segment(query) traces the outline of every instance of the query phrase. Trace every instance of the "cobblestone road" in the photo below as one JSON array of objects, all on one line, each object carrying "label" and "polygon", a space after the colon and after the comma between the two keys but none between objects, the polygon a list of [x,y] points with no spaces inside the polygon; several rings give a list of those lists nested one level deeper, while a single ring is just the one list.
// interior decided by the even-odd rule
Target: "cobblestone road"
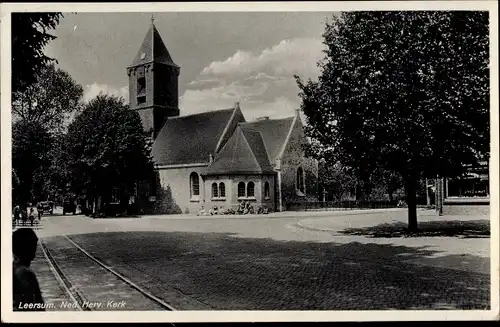
[{"label": "cobblestone road", "polygon": [[[335,238],[328,234],[292,228],[300,219],[261,219],[165,220],[158,219],[114,220],[94,220],[79,218],[60,220],[54,218],[51,223],[68,233],[75,242],[131,279],[179,309],[264,310],[297,310],[314,309],[318,310],[395,309],[489,309],[490,284],[488,258],[466,253],[439,253],[437,245],[418,244],[418,240],[410,240],[411,244],[377,243],[358,237]],[[484,240],[468,240],[441,238],[447,242],[468,242],[472,245],[488,246]],[[466,260],[484,268],[476,270],[461,268],[460,262]],[[50,248],[54,231],[47,230],[45,240]],[[440,242],[436,239],[429,242]]]}]

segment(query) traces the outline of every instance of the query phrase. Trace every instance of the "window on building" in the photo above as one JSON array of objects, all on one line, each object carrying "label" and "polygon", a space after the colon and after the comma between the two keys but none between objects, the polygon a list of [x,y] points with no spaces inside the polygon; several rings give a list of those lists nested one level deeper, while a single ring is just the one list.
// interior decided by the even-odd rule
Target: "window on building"
[{"label": "window on building", "polygon": [[139,77],[137,80],[137,95],[140,96],[143,92],[145,96],[146,88],[146,81],[145,77]]},{"label": "window on building", "polygon": [[219,196],[218,193],[218,187],[217,183],[213,183],[212,186],[212,198],[217,198]]},{"label": "window on building", "polygon": [[223,198],[226,196],[225,193],[225,185],[222,181],[219,185],[219,195],[222,199]]},{"label": "window on building", "polygon": [[120,189],[116,188],[113,188],[111,194],[111,199],[110,203],[114,204],[119,203],[120,203]]},{"label": "window on building", "polygon": [[254,197],[255,195],[255,184],[253,182],[249,182],[247,185],[247,197]]},{"label": "window on building", "polygon": [[190,176],[190,183],[191,197],[195,196],[199,196],[200,192],[199,176],[198,175],[196,172],[192,172]]},{"label": "window on building", "polygon": [[245,184],[244,182],[240,182],[238,185],[238,197],[245,197]]},{"label": "window on building", "polygon": [[264,185],[264,196],[265,198],[269,198],[270,196],[270,186],[269,182],[266,181]]},{"label": "window on building", "polygon": [[297,181],[296,179],[297,190],[303,193],[305,193],[304,182],[304,173],[302,167],[299,167],[297,170]]},{"label": "window on building", "polygon": [[145,77],[139,77],[137,80],[137,103],[140,104],[145,103],[146,101],[146,81]]}]

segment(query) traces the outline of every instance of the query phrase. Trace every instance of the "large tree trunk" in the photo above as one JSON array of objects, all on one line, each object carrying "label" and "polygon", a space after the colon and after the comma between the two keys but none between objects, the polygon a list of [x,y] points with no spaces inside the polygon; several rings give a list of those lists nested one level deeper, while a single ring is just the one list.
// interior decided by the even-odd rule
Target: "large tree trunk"
[{"label": "large tree trunk", "polygon": [[405,180],[406,199],[408,208],[408,230],[411,232],[417,231],[418,227],[417,218],[417,210],[416,195],[417,185],[415,178],[412,176],[408,176]]}]

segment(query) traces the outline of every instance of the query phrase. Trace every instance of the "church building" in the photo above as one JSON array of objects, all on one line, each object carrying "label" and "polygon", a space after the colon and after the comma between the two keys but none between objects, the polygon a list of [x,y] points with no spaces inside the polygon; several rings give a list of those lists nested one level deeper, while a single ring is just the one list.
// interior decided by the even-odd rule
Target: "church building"
[{"label": "church building", "polygon": [[287,204],[308,201],[318,201],[317,188],[318,166],[315,160],[305,157],[302,145],[307,142],[298,110],[291,117],[279,119],[260,118],[255,121],[246,121],[238,102],[231,108],[215,110],[208,108],[206,112],[184,116],[179,108],[178,80],[180,68],[173,60],[153,22],[136,56],[126,71],[129,77],[130,109],[138,111],[145,131],[153,138],[152,153],[157,173],[157,184],[150,189],[149,199],[157,204],[164,203],[156,207],[156,213],[197,213],[202,207],[207,210],[213,206],[236,209],[241,201],[249,201],[255,208],[266,207],[270,212],[286,210]]}]

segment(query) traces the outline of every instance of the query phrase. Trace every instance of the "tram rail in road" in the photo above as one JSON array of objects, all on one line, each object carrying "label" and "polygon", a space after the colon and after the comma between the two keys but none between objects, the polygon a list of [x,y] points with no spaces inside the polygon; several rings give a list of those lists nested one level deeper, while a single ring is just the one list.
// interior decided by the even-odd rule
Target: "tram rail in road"
[{"label": "tram rail in road", "polygon": [[[93,303],[90,300],[91,294],[86,294],[76,286],[74,284],[64,271],[51,251],[43,240],[40,240],[42,251],[54,275],[73,303],[74,308],[80,311],[91,311],[95,309],[90,306],[84,303]],[[117,278],[124,284],[152,302],[164,310],[171,311],[176,311],[176,309],[171,305],[147,291],[100,260],[84,249],[69,237],[65,235],[61,237],[68,241],[78,252],[84,255],[84,257],[93,262],[103,269]]]}]

